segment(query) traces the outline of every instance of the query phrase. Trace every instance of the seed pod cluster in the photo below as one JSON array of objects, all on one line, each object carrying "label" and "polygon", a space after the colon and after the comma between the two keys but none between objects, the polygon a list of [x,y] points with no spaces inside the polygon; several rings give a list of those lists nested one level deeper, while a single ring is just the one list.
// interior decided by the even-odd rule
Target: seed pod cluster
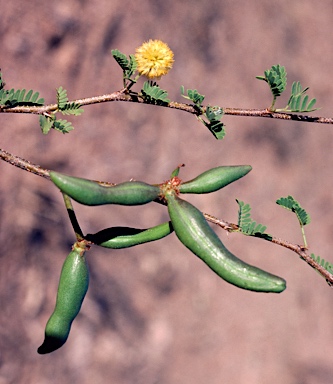
[{"label": "seed pod cluster", "polygon": [[[140,229],[128,227],[113,227],[85,236],[84,244],[91,243],[104,247],[115,249],[126,248],[161,239],[174,231],[181,242],[224,280],[242,289],[260,292],[281,292],[287,287],[284,279],[246,263],[239,259],[227,249],[210,226],[201,212],[190,203],[180,198],[178,194],[202,194],[216,191],[246,175],[252,168],[248,164],[239,166],[222,166],[211,169],[186,182],[182,182],[178,177],[178,172],[174,173],[168,182],[158,185],[152,185],[139,181],[126,182],[113,186],[105,186],[95,181],[69,176],[51,171],[50,176],[51,180],[62,192],[81,204],[92,206],[107,204],[131,205],[141,205],[164,198],[171,221],[146,229]],[[64,263],[60,278],[55,309],[46,325],[44,342],[38,349],[38,353],[43,354],[49,353],[61,347],[67,340],[73,321],[79,312],[89,284],[89,277],[88,268],[84,254],[86,249],[77,241]]]},{"label": "seed pod cluster", "polygon": [[64,262],[60,277],[56,302],[55,308],[46,325],[44,342],[38,349],[38,354],[45,354],[50,353],[58,349],[67,341],[72,323],[78,314],[87,291],[89,283],[89,271],[85,256],[85,250],[77,243],[76,243]]}]

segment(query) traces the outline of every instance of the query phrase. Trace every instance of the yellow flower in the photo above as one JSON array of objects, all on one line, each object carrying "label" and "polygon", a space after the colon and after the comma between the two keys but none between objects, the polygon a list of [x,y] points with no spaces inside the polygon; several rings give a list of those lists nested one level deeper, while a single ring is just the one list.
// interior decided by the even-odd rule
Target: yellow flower
[{"label": "yellow flower", "polygon": [[140,47],[136,49],[135,58],[138,65],[137,69],[140,75],[144,75],[149,79],[159,78],[162,76],[167,74],[172,67],[174,60],[174,54],[170,49],[167,44],[159,40],[150,40],[147,42],[143,43]]}]

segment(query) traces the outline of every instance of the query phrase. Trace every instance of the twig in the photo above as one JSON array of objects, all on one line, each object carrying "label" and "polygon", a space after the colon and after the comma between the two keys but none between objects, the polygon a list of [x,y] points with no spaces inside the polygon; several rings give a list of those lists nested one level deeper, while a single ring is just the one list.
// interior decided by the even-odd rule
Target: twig
[{"label": "twig", "polygon": [[[45,178],[50,180],[50,173],[49,175],[50,170],[42,168],[41,166],[34,164],[29,161],[12,154],[4,150],[0,149],[0,159],[1,159],[17,167],[34,174]],[[115,183],[105,182],[96,180],[96,182],[97,182],[103,185],[110,186],[116,185]]]},{"label": "twig", "polygon": [[[327,283],[331,286],[333,286],[333,275],[322,266],[313,259],[306,251],[305,247],[295,244],[289,242],[273,236],[270,238],[263,238],[266,240],[286,248],[296,253],[302,259],[319,273],[323,277],[324,277]],[[213,216],[208,214],[204,214],[206,220],[211,222],[230,232],[238,232],[240,233],[238,225],[232,223],[226,222]]]},{"label": "twig", "polygon": [[[270,118],[303,122],[327,124],[333,124],[333,118],[318,117],[314,117],[306,115],[270,111],[269,109],[251,109],[231,108],[222,108],[225,115],[239,116],[258,117]],[[100,103],[116,101],[133,102],[145,104],[150,104],[139,95],[127,92],[129,91],[125,88],[121,90],[110,94],[73,100],[67,102],[78,104],[82,106],[91,105]],[[22,113],[44,115],[57,112],[58,108],[57,104],[51,104],[44,106],[16,106],[14,107],[0,106],[0,113]],[[192,105],[184,103],[174,102],[167,103],[169,104],[157,105],[160,106],[175,109],[190,113],[198,116],[206,111],[204,107],[200,113],[199,109]]]},{"label": "twig", "polygon": [[21,158],[1,149],[0,150],[0,158],[5,161],[17,167],[29,172],[33,173],[37,175],[48,179],[50,178],[49,174],[49,170],[43,168],[39,166]]},{"label": "twig", "polygon": [[315,117],[304,115],[290,113],[286,113],[270,111],[267,109],[259,110],[261,109],[245,109],[229,108],[225,108],[223,112],[227,115],[245,116],[256,117],[262,117],[278,119],[287,120],[292,120],[302,122],[306,122],[326,124],[333,124],[333,118]]}]

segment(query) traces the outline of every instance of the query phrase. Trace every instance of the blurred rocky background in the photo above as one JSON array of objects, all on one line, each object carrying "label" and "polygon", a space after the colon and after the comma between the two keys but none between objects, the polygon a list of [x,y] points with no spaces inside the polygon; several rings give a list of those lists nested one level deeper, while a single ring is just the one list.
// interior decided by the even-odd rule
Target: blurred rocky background
[{"label": "blurred rocky background", "polygon": [[[126,250],[113,251],[95,247],[88,254],[91,273],[90,287],[80,314],[73,324],[70,336],[64,347],[49,355],[41,356],[35,351],[42,342],[46,322],[53,309],[61,266],[75,239],[60,194],[50,182],[0,161],[0,384],[94,383],[147,384],[191,383],[280,384],[332,384],[333,370],[333,291],[318,274],[291,252],[261,240],[216,230],[227,246],[239,257],[285,278],[289,287],[283,294],[259,294],[241,290],[225,283],[179,243],[174,235],[160,241]],[[122,88],[122,73],[109,51],[116,48],[128,55],[149,38],[164,40],[175,53],[174,69],[159,82],[173,100],[181,101],[180,86],[197,89],[206,96],[205,102],[223,107],[262,108],[269,106],[271,98],[267,84],[254,79],[274,64],[284,65],[288,73],[288,90],[293,81],[299,80],[303,86],[310,86],[309,97],[316,97],[320,110],[313,114],[332,117],[333,84],[332,65],[333,2],[329,0],[315,1],[197,1],[59,0],[55,2],[20,0],[0,3],[0,66],[8,88],[24,88],[38,90],[48,103],[55,103],[55,89],[61,85],[66,88],[70,99],[106,94]],[[124,103],[110,103],[86,107],[83,115],[73,119],[75,130],[66,136],[54,131],[45,136],[41,133],[37,116],[0,114],[1,148],[47,168],[82,177],[119,182],[133,178],[153,183],[165,181],[178,163],[186,163],[180,174],[186,180],[216,165],[252,164],[254,170],[243,179],[214,194],[187,198],[202,210],[229,221],[237,222],[237,198],[251,204],[254,220],[267,225],[269,233],[295,243],[303,242],[296,217],[274,204],[277,198],[291,194],[311,213],[312,222],[305,230],[311,251],[333,262],[333,193],[333,126],[226,116],[227,136],[219,142],[191,115],[164,108]],[[75,205],[79,219],[85,233],[116,225],[145,227],[160,223],[167,218],[165,208],[152,204],[136,208],[115,206],[89,208]],[[287,91],[277,105],[284,108],[289,96]]]}]

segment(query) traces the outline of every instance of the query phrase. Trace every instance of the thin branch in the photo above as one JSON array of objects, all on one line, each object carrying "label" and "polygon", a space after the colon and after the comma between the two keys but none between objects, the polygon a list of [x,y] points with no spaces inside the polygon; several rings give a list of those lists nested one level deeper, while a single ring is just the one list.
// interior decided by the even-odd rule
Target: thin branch
[{"label": "thin branch", "polygon": [[[126,89],[122,89],[122,90],[109,94],[81,99],[78,99],[74,101],[68,101],[69,104],[75,103],[81,105],[81,106],[90,105],[106,102],[117,101],[132,101],[129,95],[125,95]],[[39,115],[57,112],[58,108],[58,104],[51,104],[43,106],[21,106],[9,107],[0,105],[0,112],[5,113],[18,113],[37,114]]]},{"label": "thin branch", "polygon": [[255,117],[262,117],[278,119],[287,120],[292,120],[301,122],[305,122],[327,124],[333,124],[333,118],[319,117],[315,117],[304,115],[289,113],[276,112],[265,109],[262,110],[258,109],[246,109],[228,108],[224,108],[224,115],[246,116]]},{"label": "thin branch", "polygon": [[[222,108],[225,115],[270,118],[303,122],[327,124],[333,124],[333,118],[319,117],[314,117],[306,115],[270,111],[269,109],[251,109],[231,108]],[[125,88],[121,90],[110,94],[73,100],[67,102],[78,104],[82,106],[97,104],[107,102],[117,101],[132,102],[144,104],[151,104],[144,100],[141,96],[135,93],[129,93],[127,89]],[[18,106],[14,107],[0,106],[0,113],[25,113],[43,115],[57,112],[58,108],[57,104],[51,104],[44,106]],[[203,108],[201,113],[194,105],[176,102],[171,102],[167,104],[159,105],[160,106],[180,110],[197,116],[205,112],[205,108]]]},{"label": "thin branch", "polygon": [[[50,176],[49,172],[52,171],[47,169],[41,167],[41,166],[34,164],[29,161],[12,154],[0,148],[0,159],[5,161],[19,168],[39,176],[43,177],[50,180]],[[103,185],[110,186],[116,185],[116,184],[108,182],[99,181],[95,181]]]},{"label": "thin branch", "polygon": [[27,160],[23,159],[8,152],[3,150],[0,147],[0,158],[5,161],[15,166],[24,170],[45,178],[50,179],[49,172],[49,170],[43,168],[38,165],[34,164]]},{"label": "thin branch", "polygon": [[[333,274],[326,270],[323,266],[318,263],[306,252],[306,247],[291,243],[285,240],[273,236],[269,239],[264,237],[264,239],[278,245],[286,248],[294,252],[299,255],[299,257],[303,260],[318,272],[321,276],[325,278],[326,282],[331,286],[333,286]],[[206,220],[211,222],[219,226],[223,229],[229,232],[236,232],[240,233],[238,225],[224,221],[213,216],[208,214],[204,214]]]}]

